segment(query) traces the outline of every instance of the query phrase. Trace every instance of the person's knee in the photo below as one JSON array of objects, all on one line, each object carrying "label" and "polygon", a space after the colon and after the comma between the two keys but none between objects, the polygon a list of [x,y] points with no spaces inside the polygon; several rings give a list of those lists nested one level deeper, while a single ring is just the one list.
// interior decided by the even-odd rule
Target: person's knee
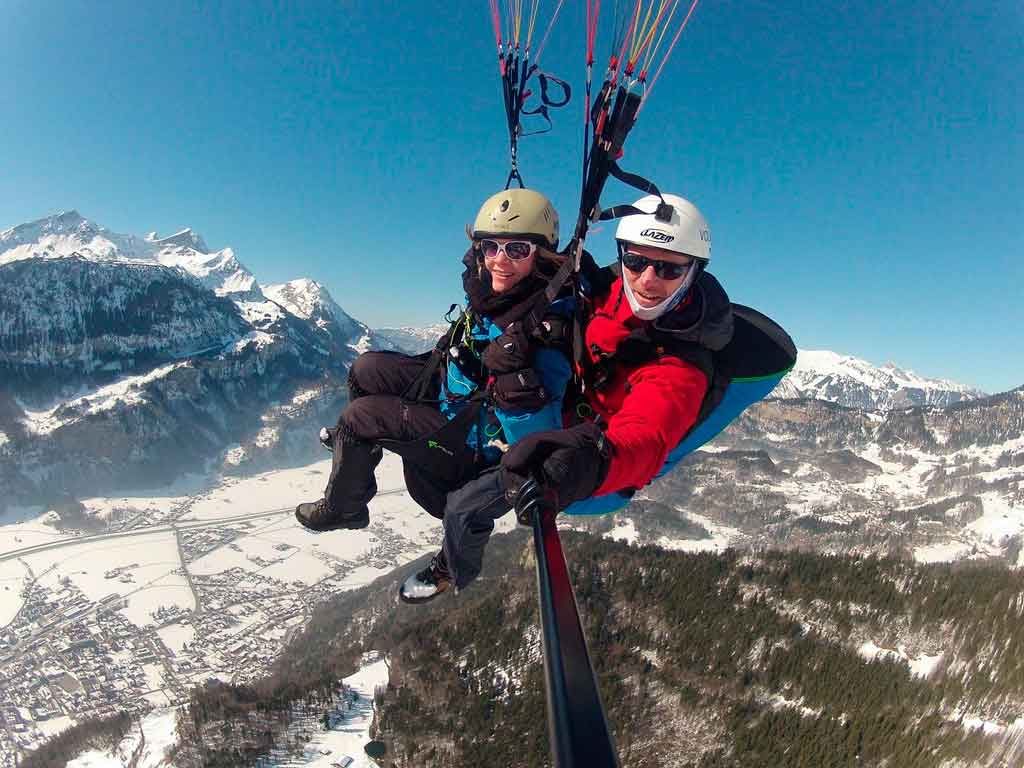
[{"label": "person's knee", "polygon": [[377,431],[379,418],[378,409],[373,402],[375,398],[369,396],[365,396],[350,401],[339,417],[338,426],[343,440],[361,440],[372,439]]},{"label": "person's knee", "polygon": [[354,401],[366,395],[374,393],[369,384],[370,381],[376,378],[375,368],[377,363],[377,355],[373,353],[364,353],[355,360],[350,367],[347,382],[349,391],[350,401]]}]

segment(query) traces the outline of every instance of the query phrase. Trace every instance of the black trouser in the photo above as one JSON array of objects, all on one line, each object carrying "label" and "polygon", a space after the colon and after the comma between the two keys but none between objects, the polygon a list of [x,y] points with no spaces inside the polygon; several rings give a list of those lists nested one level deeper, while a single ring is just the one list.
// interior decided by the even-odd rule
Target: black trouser
[{"label": "black trouser", "polygon": [[478,576],[481,571],[485,547],[494,528],[494,521],[511,510],[512,506],[507,496],[497,468],[492,468],[447,494],[447,503],[444,510],[444,538],[443,549],[449,572],[458,588],[463,588]]},{"label": "black trouser", "polygon": [[[334,442],[334,457],[331,474],[325,493],[328,508],[347,516],[361,514],[377,491],[374,470],[382,457],[376,446],[377,442],[391,440],[403,442],[417,440],[433,433],[449,422],[435,403],[406,402],[401,396],[417,378],[426,364],[428,356],[411,357],[393,352],[369,352],[361,355],[352,365],[349,375],[350,402],[340,416]],[[446,494],[455,487],[425,472],[408,461],[403,461],[406,487],[413,499],[431,515],[443,518]],[[430,383],[428,397],[437,397],[440,390],[439,374],[435,374],[435,381]],[[472,467],[467,465],[460,474],[471,473]]]},{"label": "black trouser", "polygon": [[[350,369],[349,386],[352,399],[340,416],[334,443],[334,461],[325,496],[330,509],[349,514],[360,514],[377,491],[374,470],[382,457],[375,443],[381,440],[412,441],[433,433],[449,422],[436,405],[405,401],[401,396],[418,376],[426,362],[426,357],[412,357],[390,352],[369,352],[360,356]],[[487,542],[494,528],[494,521],[512,509],[495,467],[475,477],[477,468],[470,463],[464,466],[455,485],[440,480],[412,462],[403,460],[406,487],[413,499],[430,514],[444,520],[444,554],[451,574],[460,589],[479,576]],[[440,387],[436,381],[431,384],[428,397],[437,397]]]}]

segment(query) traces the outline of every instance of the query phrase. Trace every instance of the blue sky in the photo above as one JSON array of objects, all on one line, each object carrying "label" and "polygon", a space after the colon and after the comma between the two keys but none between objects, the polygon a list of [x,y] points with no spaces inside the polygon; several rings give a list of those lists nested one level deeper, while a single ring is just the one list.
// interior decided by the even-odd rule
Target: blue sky
[{"label": "blue sky", "polygon": [[[465,226],[485,197],[503,186],[507,169],[507,140],[486,2],[382,3],[375,0],[287,3],[161,3],[7,0],[0,40],[0,229],[70,208],[118,232],[167,234],[190,225],[214,248],[230,246],[264,284],[306,275],[322,282],[351,314],[372,325],[437,322],[450,302],[458,299]],[[876,4],[703,0],[627,142],[623,165],[696,202],[712,222],[715,271],[735,301],[755,306],[779,320],[803,348],[827,348],[998,391],[1024,384],[1024,122],[1024,5],[1009,0],[981,3],[905,0]],[[575,85],[574,101],[555,115],[555,131],[521,141],[521,165],[527,184],[552,196],[568,231],[578,206],[583,61],[583,0],[567,0],[542,65]],[[611,260],[613,226],[588,240],[599,261]],[[635,192],[611,183],[602,198],[605,205],[631,200]],[[608,51],[606,25],[597,42],[602,62]],[[543,0],[543,20],[556,3]]]}]

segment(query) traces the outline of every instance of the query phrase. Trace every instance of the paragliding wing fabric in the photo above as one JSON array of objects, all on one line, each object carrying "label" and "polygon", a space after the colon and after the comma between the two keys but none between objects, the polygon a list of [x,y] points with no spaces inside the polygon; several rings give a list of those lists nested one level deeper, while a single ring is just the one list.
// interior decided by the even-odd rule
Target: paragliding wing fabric
[{"label": "paragliding wing fabric", "polygon": [[[714,394],[718,401],[669,455],[655,478],[665,475],[684,457],[715,437],[752,405],[766,398],[796,362],[797,350],[791,338],[780,326],[757,310],[733,303],[734,330],[732,339],[726,347],[714,355],[715,385],[725,389]],[[614,493],[581,501],[569,506],[564,512],[573,515],[594,515],[610,513],[623,508],[629,503],[629,497]]]},{"label": "paragliding wing fabric", "polygon": [[406,441],[383,439],[377,441],[381,446],[401,456],[403,460],[415,465],[417,469],[435,478],[443,484],[456,488],[466,471],[473,463],[473,451],[467,444],[466,439],[476,420],[482,406],[482,400],[475,398],[469,401],[455,417],[437,431],[416,440]]}]

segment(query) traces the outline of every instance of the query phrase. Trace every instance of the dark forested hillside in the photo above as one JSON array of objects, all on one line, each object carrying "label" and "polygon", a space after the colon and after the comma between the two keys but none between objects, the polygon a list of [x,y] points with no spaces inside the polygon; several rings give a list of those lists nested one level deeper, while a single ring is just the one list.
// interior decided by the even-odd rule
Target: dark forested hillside
[{"label": "dark forested hillside", "polygon": [[[919,566],[902,560],[785,552],[684,554],[630,546],[584,534],[566,533],[564,539],[579,603],[615,738],[625,767],[828,766],[1018,766],[1022,755],[1012,729],[971,730],[971,723],[1012,724],[1024,704],[1024,576],[997,566]],[[183,742],[176,765],[244,765],[275,739],[287,739],[290,703],[326,701],[338,678],[350,673],[359,652],[373,648],[387,652],[391,684],[378,694],[377,736],[388,745],[386,766],[549,766],[534,577],[528,538],[522,533],[494,538],[486,578],[461,594],[419,608],[396,604],[397,573],[323,607],[263,684],[241,690],[221,685],[197,692],[190,710],[182,719]],[[902,658],[932,660],[915,673]]]}]

